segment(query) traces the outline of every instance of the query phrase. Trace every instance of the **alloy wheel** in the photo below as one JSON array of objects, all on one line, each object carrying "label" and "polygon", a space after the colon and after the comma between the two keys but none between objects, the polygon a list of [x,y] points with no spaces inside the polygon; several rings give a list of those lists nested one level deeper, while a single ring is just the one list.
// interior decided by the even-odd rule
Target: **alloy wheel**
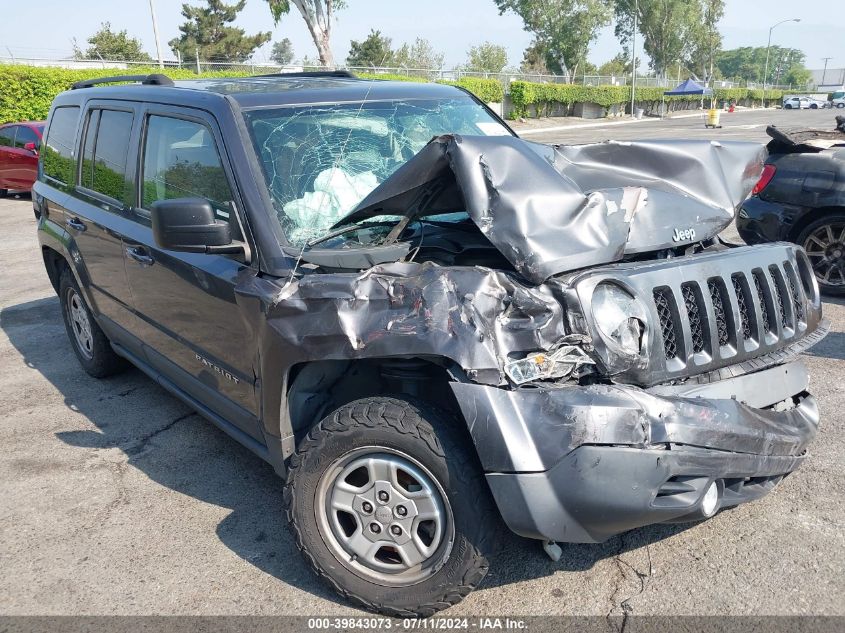
[{"label": "alloy wheel", "polygon": [[814,273],[819,282],[828,286],[845,287],[845,222],[833,222],[819,227],[805,239],[803,246],[811,262]]}]

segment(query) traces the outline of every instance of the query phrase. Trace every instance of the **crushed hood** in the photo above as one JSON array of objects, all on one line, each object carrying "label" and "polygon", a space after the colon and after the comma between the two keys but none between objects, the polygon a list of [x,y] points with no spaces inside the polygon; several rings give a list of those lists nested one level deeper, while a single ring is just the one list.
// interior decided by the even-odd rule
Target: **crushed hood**
[{"label": "crushed hood", "polygon": [[714,236],[733,220],[736,208],[747,197],[760,175],[766,154],[763,145],[743,142],[681,141],[607,142],[573,146],[549,146],[516,138],[446,135],[435,138],[375,189],[335,226],[382,215],[433,214],[464,210],[523,277],[537,284],[558,273],[620,260],[627,255],[679,246]]}]

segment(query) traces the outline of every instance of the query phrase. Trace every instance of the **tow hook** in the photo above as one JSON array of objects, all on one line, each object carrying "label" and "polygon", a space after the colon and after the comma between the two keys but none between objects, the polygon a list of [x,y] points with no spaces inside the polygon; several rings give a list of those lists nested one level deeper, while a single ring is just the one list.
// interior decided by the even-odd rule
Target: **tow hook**
[{"label": "tow hook", "polygon": [[545,552],[553,562],[559,562],[562,556],[562,549],[556,542],[547,540],[543,542],[543,548]]}]

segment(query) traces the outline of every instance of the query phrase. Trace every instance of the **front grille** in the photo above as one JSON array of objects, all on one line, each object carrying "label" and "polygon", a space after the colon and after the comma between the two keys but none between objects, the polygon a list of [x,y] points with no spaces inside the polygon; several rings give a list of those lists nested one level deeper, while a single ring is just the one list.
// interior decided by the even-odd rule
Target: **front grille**
[{"label": "front grille", "polygon": [[785,267],[787,281],[788,281],[795,317],[798,322],[802,322],[805,321],[805,314],[802,297],[798,290],[798,286],[794,269],[787,263]]},{"label": "front grille", "polygon": [[670,297],[668,289],[662,288],[654,290],[653,294],[661,329],[665,356],[669,359],[677,358],[678,353],[677,340],[676,338]]},{"label": "front grille", "polygon": [[[806,298],[790,263],[786,261],[745,272],[734,272],[694,281],[685,281],[680,287],[668,285],[659,286],[652,291],[666,359],[686,362],[687,356],[704,352],[712,357],[712,363],[738,355],[748,357],[749,353],[739,353],[747,349],[772,350],[784,345],[795,335],[799,325],[806,325],[807,311],[805,305]],[[708,362],[706,356],[703,361],[695,361],[700,364]],[[773,342],[772,335],[780,338]]]},{"label": "front grille", "polygon": [[780,317],[780,321],[783,327],[792,327],[791,315],[787,311],[785,305],[784,296],[786,292],[780,271],[778,267],[774,265],[770,265],[769,270],[773,283],[773,292]]},{"label": "front grille", "polygon": [[732,282],[737,300],[743,336],[743,340],[750,340],[752,335],[751,322],[751,318],[749,314],[749,305],[751,302],[747,295],[746,290],[742,282],[742,275],[739,273],[731,275]]},{"label": "front grille", "polygon": [[730,341],[728,322],[728,316],[724,308],[725,298],[719,280],[712,278],[708,282],[708,286],[713,306],[717,329],[718,341],[720,346],[727,345]]},{"label": "front grille", "polygon": [[695,353],[699,353],[703,351],[705,347],[705,343],[701,312],[699,308],[698,298],[692,283],[686,283],[682,285],[682,291],[686,310],[689,322],[692,341],[692,348]]},{"label": "front grille", "polygon": [[772,332],[774,328],[771,321],[766,296],[764,295],[763,288],[765,284],[765,280],[761,271],[757,270],[752,273],[752,275],[758,300],[760,306],[763,324],[767,332]]}]

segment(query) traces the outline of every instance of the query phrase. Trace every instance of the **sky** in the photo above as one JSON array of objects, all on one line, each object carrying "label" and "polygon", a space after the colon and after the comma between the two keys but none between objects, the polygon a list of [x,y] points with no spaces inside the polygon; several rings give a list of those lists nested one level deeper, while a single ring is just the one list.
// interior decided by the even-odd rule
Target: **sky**
[{"label": "sky", "polygon": [[[345,60],[351,40],[362,40],[373,27],[392,39],[394,48],[417,37],[428,39],[437,50],[446,54],[446,68],[466,62],[468,48],[485,40],[506,45],[511,65],[518,66],[532,36],[523,30],[521,20],[513,14],[499,15],[493,0],[347,0],[347,8],[337,13],[331,46],[338,61]],[[0,34],[0,56],[31,57],[60,57],[71,55],[73,37],[84,47],[85,39],[97,29],[102,21],[109,21],[115,30],[125,30],[141,40],[145,49],[155,57],[155,44],[148,0],[40,0],[31,2],[0,0],[0,15],[6,16]],[[766,46],[769,26],[783,19],[800,18],[802,22],[781,24],[773,32],[771,43],[803,50],[807,56],[807,66],[812,69],[823,67],[822,57],[830,57],[828,68],[845,68],[845,11],[841,11],[841,0],[726,0],[725,16],[720,23],[726,49],[742,46]],[[296,57],[316,58],[316,51],[303,21],[296,8],[275,28],[265,0],[247,0],[246,6],[235,24],[250,33],[271,30],[274,42],[286,37],[292,41]],[[180,0],[154,0],[165,59],[174,57],[166,43],[178,34],[181,4]],[[590,52],[590,61],[598,65],[608,60],[621,50],[611,25],[600,33]],[[256,53],[256,60],[267,59],[270,46],[266,45]]]}]

